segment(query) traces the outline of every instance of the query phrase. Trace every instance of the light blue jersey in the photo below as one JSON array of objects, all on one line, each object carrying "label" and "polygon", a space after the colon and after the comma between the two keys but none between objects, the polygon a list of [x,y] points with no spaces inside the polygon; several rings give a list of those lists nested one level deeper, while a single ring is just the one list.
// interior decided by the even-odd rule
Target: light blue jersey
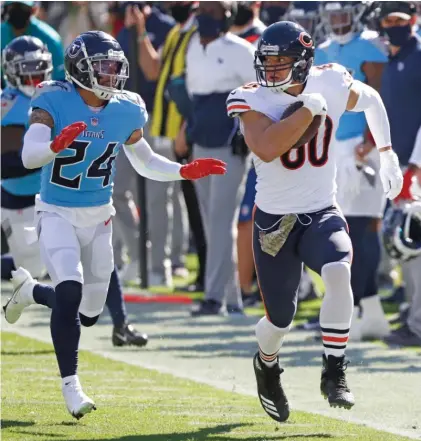
[{"label": "light blue jersey", "polygon": [[[342,45],[330,39],[323,43],[316,49],[315,56],[315,64],[337,63],[342,65],[347,68],[354,78],[362,82],[367,82],[362,67],[365,62],[384,63],[388,61],[386,49],[384,45],[379,38],[377,32],[367,30],[358,34],[349,43]],[[363,135],[366,128],[366,120],[363,112],[345,112],[341,118],[336,134],[337,140],[345,140]]]},{"label": "light blue jersey", "polygon": [[[30,106],[30,98],[25,95],[17,89],[8,87],[1,92],[1,127],[12,126],[23,126],[26,128],[28,125]],[[40,184],[40,178],[41,172],[39,171],[21,177],[1,180],[1,186],[9,193],[16,196],[23,196],[34,195],[39,192]],[[9,157],[5,156],[1,161],[8,161]],[[7,167],[7,163],[2,165]]]},{"label": "light blue jersey", "polygon": [[53,161],[42,168],[40,199],[49,204],[66,207],[94,207],[108,204],[111,200],[114,174],[115,170],[114,161],[123,143],[127,141],[134,131],[143,128],[147,120],[147,114],[143,101],[138,94],[128,92],[124,92],[112,98],[100,112],[96,112],[87,106],[73,85],[66,81],[49,81],[41,84],[37,88],[31,104],[33,109],[39,108],[48,112],[54,120],[54,126],[52,137],[56,136],[66,127],[72,123],[82,121],[87,124],[87,129],[66,149],[58,154]]}]

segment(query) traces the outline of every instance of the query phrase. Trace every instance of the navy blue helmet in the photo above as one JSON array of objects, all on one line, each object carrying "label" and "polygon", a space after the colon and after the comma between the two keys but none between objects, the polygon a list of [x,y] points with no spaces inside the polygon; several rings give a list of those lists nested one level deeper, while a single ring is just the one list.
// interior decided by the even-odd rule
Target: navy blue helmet
[{"label": "navy blue helmet", "polygon": [[393,205],[389,207],[384,217],[382,229],[382,236],[385,249],[389,256],[401,261],[406,261],[421,255],[421,202],[413,202],[398,206]]},{"label": "navy blue helmet", "polygon": [[354,1],[332,1],[328,2],[321,2],[321,10],[320,12],[323,24],[329,37],[341,44],[345,44],[352,40],[355,34],[363,29],[364,23],[362,19],[368,6],[368,2]]},{"label": "navy blue helmet", "polygon": [[[260,85],[282,91],[296,84],[301,84],[306,82],[314,59],[314,43],[312,38],[308,32],[301,26],[288,20],[271,24],[263,33],[259,42],[255,57],[254,67],[256,71],[257,81]],[[267,63],[267,56],[290,57],[294,60],[287,63]],[[289,69],[289,72],[285,79],[279,81],[276,77],[279,72]]]},{"label": "navy blue helmet", "polygon": [[81,34],[72,42],[66,50],[64,64],[66,76],[67,80],[84,89],[94,92],[97,97],[108,101],[113,96],[122,91],[129,74],[129,64],[119,43],[110,35],[101,31],[90,31]]},{"label": "navy blue helmet", "polygon": [[27,96],[32,96],[37,85],[43,81],[50,79],[53,68],[52,61],[52,56],[47,47],[40,39],[30,36],[23,36],[13,39],[4,49],[2,55],[3,72],[7,81],[10,86],[18,89]]}]

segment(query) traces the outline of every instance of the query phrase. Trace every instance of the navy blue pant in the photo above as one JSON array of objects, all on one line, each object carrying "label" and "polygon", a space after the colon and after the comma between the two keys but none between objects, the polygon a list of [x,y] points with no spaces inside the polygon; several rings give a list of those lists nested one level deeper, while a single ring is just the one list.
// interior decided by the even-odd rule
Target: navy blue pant
[{"label": "navy blue pant", "polygon": [[[259,240],[259,229],[256,224],[263,229],[268,228],[283,216],[265,213],[256,206],[254,215],[253,248],[256,270],[262,297],[268,318],[274,325],[280,328],[285,328],[289,326],[295,315],[297,304],[297,293],[304,264],[320,275],[324,265],[333,262],[352,262],[352,245],[348,234],[346,221],[336,207],[332,206],[315,213],[300,214],[284,245],[275,257],[263,252]],[[277,225],[265,232],[269,233],[276,230],[279,225]]]},{"label": "navy blue pant", "polygon": [[377,284],[377,272],[380,261],[380,241],[378,233],[378,229],[379,219],[368,217],[352,217],[350,216],[346,218],[349,228],[349,232],[353,247],[354,256],[351,269],[351,284],[354,296],[354,305],[359,305],[360,300],[377,294],[378,287]]}]

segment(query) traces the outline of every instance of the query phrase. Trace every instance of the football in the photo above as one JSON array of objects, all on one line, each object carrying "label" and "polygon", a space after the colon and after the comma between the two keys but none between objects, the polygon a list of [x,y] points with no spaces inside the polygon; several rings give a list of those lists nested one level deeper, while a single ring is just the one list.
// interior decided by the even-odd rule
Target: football
[{"label": "football", "polygon": [[[292,148],[297,148],[309,142],[316,134],[322,122],[322,118],[320,115],[316,115],[311,123],[304,133],[301,137]],[[285,119],[291,115],[303,106],[303,102],[297,101],[288,106],[282,115],[281,119]]]}]

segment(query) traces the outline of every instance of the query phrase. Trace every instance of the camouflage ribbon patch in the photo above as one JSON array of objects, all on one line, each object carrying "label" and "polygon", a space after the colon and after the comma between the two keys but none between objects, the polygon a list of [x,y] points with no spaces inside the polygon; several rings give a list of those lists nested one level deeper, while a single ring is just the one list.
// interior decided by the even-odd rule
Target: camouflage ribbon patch
[{"label": "camouflage ribbon patch", "polygon": [[268,233],[263,231],[259,231],[259,240],[261,247],[262,251],[274,257],[276,256],[281,249],[285,243],[297,220],[297,216],[293,214],[284,215],[279,225],[278,229],[272,232]]}]

